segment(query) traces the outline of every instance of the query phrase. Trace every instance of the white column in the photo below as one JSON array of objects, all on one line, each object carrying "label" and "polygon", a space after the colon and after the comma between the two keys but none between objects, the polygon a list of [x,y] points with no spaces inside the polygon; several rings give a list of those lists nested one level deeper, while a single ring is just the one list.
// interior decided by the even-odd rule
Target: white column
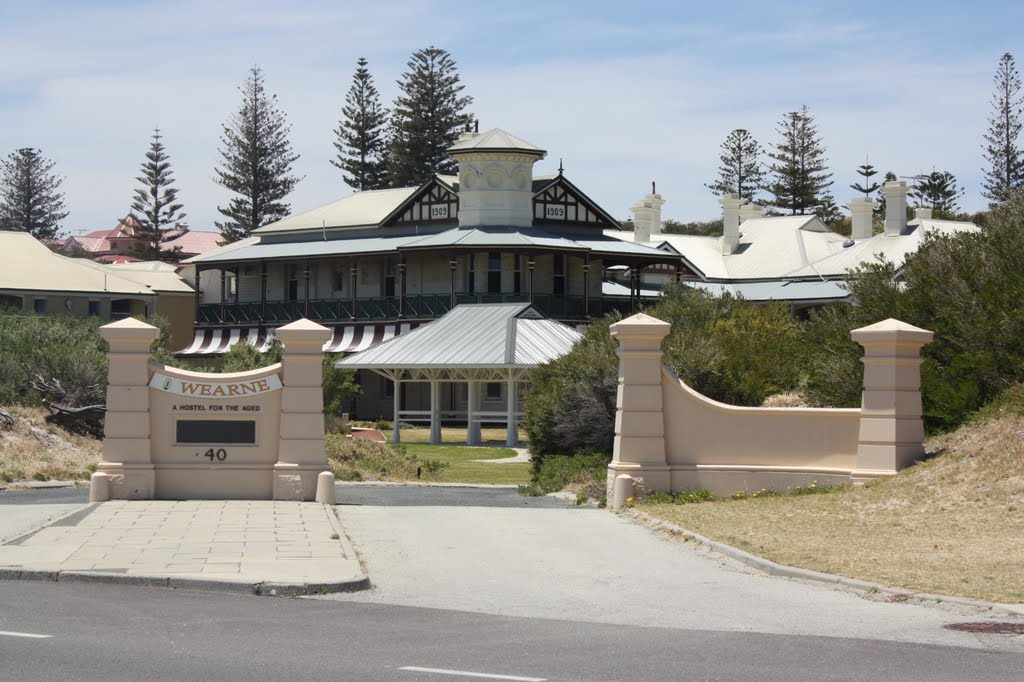
[{"label": "white column", "polygon": [[479,445],[481,438],[480,425],[476,418],[476,414],[479,404],[479,382],[474,380],[468,380],[467,410],[467,445]]},{"label": "white column", "polygon": [[518,440],[517,424],[516,419],[516,382],[513,377],[513,371],[510,369],[507,384],[507,414],[506,447],[513,447]]},{"label": "white column", "polygon": [[396,372],[393,380],[394,384],[393,407],[393,435],[392,442],[397,444],[401,442],[400,435],[400,416],[401,394],[401,382]]},{"label": "white column", "polygon": [[440,382],[437,380],[431,380],[430,385],[430,443],[436,445],[441,443],[440,401]]}]

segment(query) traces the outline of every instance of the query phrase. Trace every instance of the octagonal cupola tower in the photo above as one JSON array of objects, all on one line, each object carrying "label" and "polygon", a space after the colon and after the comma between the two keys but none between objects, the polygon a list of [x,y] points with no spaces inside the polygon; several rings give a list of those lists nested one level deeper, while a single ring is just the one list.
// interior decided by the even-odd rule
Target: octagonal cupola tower
[{"label": "octagonal cupola tower", "polygon": [[459,166],[459,207],[458,214],[460,229],[487,226],[531,226],[533,219],[533,164],[547,156],[545,151],[503,130],[496,128],[483,133],[467,132],[448,150]]}]

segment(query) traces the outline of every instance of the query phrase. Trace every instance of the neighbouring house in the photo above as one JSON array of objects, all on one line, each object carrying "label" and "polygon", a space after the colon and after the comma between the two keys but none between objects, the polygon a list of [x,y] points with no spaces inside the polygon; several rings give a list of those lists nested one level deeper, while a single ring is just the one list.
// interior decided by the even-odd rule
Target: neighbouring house
[{"label": "neighbouring house", "polygon": [[[419,186],[359,192],[255,230],[252,237],[186,261],[189,281],[197,282],[195,338],[180,356],[218,355],[240,341],[265,349],[278,326],[305,317],[333,328],[333,337],[324,347],[325,352],[347,353],[366,349],[437,319],[460,304],[522,302],[544,317],[574,326],[615,309],[628,313],[640,304],[639,287],[623,296],[605,296],[601,287],[607,268],[682,263],[678,255],[648,245],[629,243],[604,232],[619,230],[619,223],[564,175],[534,176],[533,167],[547,152],[501,129],[482,133],[467,132],[448,150],[458,165],[458,176],[436,176]],[[364,391],[356,404],[357,417],[393,416],[392,382],[362,369],[358,375]],[[464,404],[468,397],[466,384],[455,385],[449,405]],[[495,404],[507,405],[506,383],[491,389]],[[462,337],[469,344],[478,330],[465,328]]]},{"label": "neighbouring house", "polygon": [[192,331],[191,314],[194,291],[174,271],[174,266],[162,263],[137,263],[113,266],[77,258],[69,258],[55,253],[27,232],[0,231],[0,307],[11,307],[44,315],[94,316],[110,321],[131,317],[147,318],[157,314],[166,317],[171,323],[174,341],[191,338]]},{"label": "neighbouring house", "polygon": [[[136,235],[140,224],[132,214],[127,214],[113,229],[94,231],[84,235],[67,237],[55,245],[61,253],[72,255],[84,255],[94,261],[106,263],[120,263],[137,262],[141,260],[137,256],[139,251],[146,244]],[[219,232],[191,230],[185,223],[165,232],[165,241],[160,244],[161,260],[176,262],[212,251],[221,245],[222,238]]]},{"label": "neighbouring house", "polygon": [[[900,267],[908,255],[919,248],[927,233],[949,234],[980,229],[972,223],[931,219],[931,209],[917,208],[914,220],[907,221],[906,182],[887,182],[882,189],[887,200],[884,232],[873,234],[874,200],[858,197],[848,204],[852,214],[852,232],[849,237],[833,232],[815,215],[764,216],[761,208],[727,194],[719,199],[723,207],[723,237],[666,234],[660,232],[663,198],[653,191],[633,207],[635,229],[633,243],[654,247],[680,256],[685,265],[679,278],[685,285],[719,294],[728,293],[756,302],[781,301],[790,303],[795,311],[848,298],[849,293],[842,283],[850,271],[881,257]],[[643,295],[654,295],[667,281],[677,279],[676,273],[656,264],[635,272],[618,271],[605,286],[606,293],[623,292],[625,275],[638,277]]]}]

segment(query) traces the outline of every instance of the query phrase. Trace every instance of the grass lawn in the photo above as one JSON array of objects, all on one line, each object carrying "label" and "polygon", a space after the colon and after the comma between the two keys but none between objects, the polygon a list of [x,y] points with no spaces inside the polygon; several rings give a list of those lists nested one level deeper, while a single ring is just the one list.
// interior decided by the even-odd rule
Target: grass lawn
[{"label": "grass lawn", "polygon": [[420,459],[438,460],[450,465],[430,479],[434,481],[515,485],[528,483],[530,476],[530,463],[497,464],[473,461],[499,459],[517,456],[515,451],[504,447],[505,429],[483,429],[481,434],[485,447],[465,447],[466,429],[442,429],[442,445],[429,445],[429,429],[423,428],[402,429],[401,437],[408,453],[416,455]]},{"label": "grass lawn", "polygon": [[925,445],[935,456],[891,478],[860,487],[842,488],[827,494],[771,497],[690,504],[642,504],[639,509],[693,531],[781,563],[902,587],[910,591],[924,591],[1004,602],[1024,602],[1024,433],[1024,417],[1016,415],[986,421],[931,440]]}]

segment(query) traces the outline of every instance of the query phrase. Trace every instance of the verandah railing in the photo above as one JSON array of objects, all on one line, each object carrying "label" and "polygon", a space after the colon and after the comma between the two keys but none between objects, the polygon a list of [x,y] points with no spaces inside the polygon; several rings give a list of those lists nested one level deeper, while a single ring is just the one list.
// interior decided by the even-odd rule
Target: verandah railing
[{"label": "verandah railing", "polygon": [[[403,303],[399,297],[358,298],[353,306],[352,299],[311,299],[308,304],[304,301],[267,301],[265,305],[260,302],[253,302],[200,304],[198,312],[198,325],[241,325],[284,324],[304,317],[320,323],[338,323],[352,321],[430,320],[441,316],[451,309],[451,296],[447,294],[406,295]],[[534,294],[533,304],[546,315],[554,319],[571,321],[599,317],[616,310],[628,314],[630,310],[629,299],[593,296],[588,300],[581,296],[556,296],[552,294]],[[471,294],[461,293],[456,295],[456,304],[480,303],[529,302],[528,294]]]}]

